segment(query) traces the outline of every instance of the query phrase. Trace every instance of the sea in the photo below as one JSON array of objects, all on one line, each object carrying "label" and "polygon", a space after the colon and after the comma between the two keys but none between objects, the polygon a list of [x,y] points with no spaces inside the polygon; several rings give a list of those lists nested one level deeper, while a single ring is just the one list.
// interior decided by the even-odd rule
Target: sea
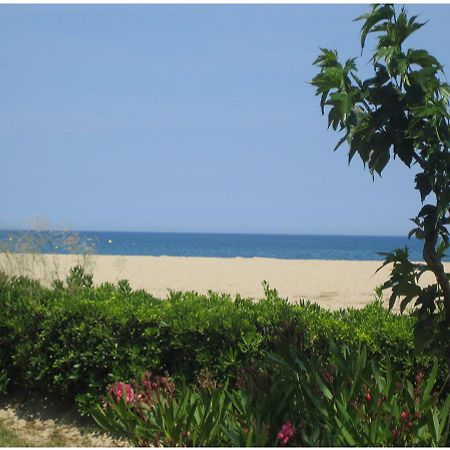
[{"label": "sea", "polygon": [[399,236],[360,236],[338,235],[298,235],[252,234],[192,233],[134,232],[90,231],[68,232],[8,230],[0,230],[0,244],[6,244],[12,251],[27,251],[30,247],[22,243],[35,240],[40,247],[38,251],[49,253],[71,253],[86,249],[100,255],[135,255],[236,258],[234,257],[251,258],[256,257],[290,259],[346,260],[383,260],[384,256],[379,254],[398,248],[408,247],[411,260],[422,261],[421,241]]}]

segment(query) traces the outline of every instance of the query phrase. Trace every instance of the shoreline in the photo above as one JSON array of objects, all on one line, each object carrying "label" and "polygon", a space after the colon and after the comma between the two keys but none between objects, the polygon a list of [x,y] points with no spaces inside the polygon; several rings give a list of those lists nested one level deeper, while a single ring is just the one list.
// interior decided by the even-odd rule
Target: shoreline
[{"label": "shoreline", "polygon": [[[141,255],[93,253],[89,254],[73,253],[68,254],[62,253],[39,253],[38,256],[51,257],[63,257],[94,258],[98,257],[117,258],[158,258],[191,259],[225,260],[270,260],[292,262],[349,262],[376,263],[380,263],[380,266],[384,261],[384,259],[330,259],[306,258],[283,258],[263,256],[222,256],[178,255],[168,255],[164,254],[158,255]],[[29,255],[29,253],[18,253],[10,252],[11,254],[18,255]],[[413,263],[424,263],[424,260],[414,260]],[[442,262],[450,267],[450,261],[445,261]]]}]

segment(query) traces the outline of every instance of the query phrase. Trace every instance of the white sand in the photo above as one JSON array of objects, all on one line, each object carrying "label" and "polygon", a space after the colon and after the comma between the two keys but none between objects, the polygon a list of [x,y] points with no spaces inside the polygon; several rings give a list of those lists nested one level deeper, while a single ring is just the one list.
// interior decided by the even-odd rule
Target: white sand
[{"label": "white sand", "polygon": [[[217,258],[189,257],[115,256],[98,255],[90,257],[88,267],[93,273],[96,284],[107,281],[115,282],[121,279],[128,279],[133,288],[145,290],[160,298],[165,298],[170,290],[193,290],[204,294],[209,290],[233,294],[239,293],[244,297],[261,298],[263,294],[262,281],[267,280],[272,288],[276,288],[282,297],[288,297],[291,302],[296,302],[300,299],[308,299],[328,308],[335,309],[348,306],[361,307],[374,300],[374,288],[383,283],[387,279],[390,269],[386,268],[375,274],[377,268],[381,265],[380,261],[293,260],[261,258]],[[51,271],[61,276],[66,275],[70,267],[83,261],[75,255],[40,255],[34,262],[34,267],[28,269],[30,273],[42,278]],[[434,279],[427,273],[421,282],[426,284]]]}]

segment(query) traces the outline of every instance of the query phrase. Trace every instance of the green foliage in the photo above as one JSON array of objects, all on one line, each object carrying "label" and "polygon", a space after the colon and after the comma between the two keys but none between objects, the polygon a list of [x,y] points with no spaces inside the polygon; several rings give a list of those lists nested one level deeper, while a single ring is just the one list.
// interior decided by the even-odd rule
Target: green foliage
[{"label": "green foliage", "polygon": [[177,390],[168,378],[147,378],[139,383],[126,384],[121,382],[111,387],[105,401],[95,407],[92,414],[97,423],[106,430],[126,438],[135,445],[156,446],[197,446],[258,447],[279,445],[310,446],[444,446],[448,443],[450,396],[441,395],[436,385],[438,366],[437,361],[427,375],[419,371],[412,382],[402,372],[392,370],[389,360],[384,365],[368,358],[367,347],[363,346],[352,352],[347,346],[338,347],[332,342],[328,342],[329,356],[324,358],[293,348],[266,354],[262,363],[272,368],[268,385],[261,384],[261,380],[249,379],[247,384],[237,389],[230,386],[229,382],[218,384],[210,379],[208,384],[189,386],[183,384]]},{"label": "green foliage", "polygon": [[229,399],[227,385],[213,390],[203,389],[199,390],[183,385],[176,395],[171,391],[157,382],[153,382],[151,386],[138,384],[134,384],[134,389],[129,385],[133,396],[132,400],[110,393],[106,398],[106,403],[99,405],[93,410],[92,415],[98,424],[108,431],[125,437],[133,444],[139,446],[167,446],[171,447],[188,446],[217,446],[223,442],[224,426],[227,422],[232,404]]},{"label": "green foliage", "polygon": [[158,377],[146,377],[138,383],[126,384],[122,382],[117,383],[110,388],[106,397],[91,412],[92,417],[106,431],[128,439],[133,444],[139,446],[201,447],[205,446],[252,447],[274,446],[277,442],[277,428],[267,421],[267,410],[261,409],[261,405],[244,390],[232,389],[228,381],[220,385],[213,379],[204,380],[199,384],[189,386],[183,383],[176,389],[170,378]]},{"label": "green foliage", "polygon": [[[70,400],[76,397],[81,410],[89,409],[106,386],[119,379],[135,379],[148,370],[158,374],[170,373],[176,380],[184,378],[191,383],[205,368],[220,379],[230,378],[237,384],[248,367],[257,366],[267,352],[294,345],[321,357],[328,355],[328,337],[353,348],[365,343],[371,356],[382,362],[389,353],[394,367],[403,368],[411,377],[417,368],[425,369],[433,364],[430,356],[414,354],[413,330],[415,317],[394,315],[382,307],[381,303],[374,303],[360,310],[350,309],[331,312],[308,302],[297,305],[290,304],[267,286],[266,297],[259,302],[212,293],[202,295],[192,292],[172,292],[166,300],[159,300],[143,291],[134,291],[124,280],[115,285],[109,283],[94,287],[90,276],[75,268],[64,283],[55,283],[51,290],[27,278],[9,278],[0,274],[0,379],[4,390],[22,389],[53,393]],[[440,368],[439,377],[445,377],[445,368]]]},{"label": "green foliage", "polygon": [[337,347],[331,342],[329,359],[318,359],[315,355],[309,356],[291,349],[284,354],[272,356],[273,361],[282,369],[278,376],[274,389],[285,393],[285,410],[290,411],[290,416],[294,423],[298,424],[301,431],[301,440],[296,442],[304,446],[443,446],[447,443],[450,422],[449,418],[450,396],[445,397],[443,406],[436,390],[438,367],[437,361],[426,378],[422,372],[418,372],[413,383],[401,372],[392,370],[389,359],[382,365],[368,358],[366,347],[360,347],[358,351],[350,351],[347,346]]},{"label": "green foliage", "polygon": [[[391,4],[374,4],[368,13],[356,19],[363,21],[361,32],[361,46],[363,50],[369,34],[376,35],[376,45],[371,58],[374,76],[363,81],[357,77],[356,58],[349,59],[343,64],[339,62],[336,50],[321,49],[321,53],[314,62],[321,71],[311,80],[320,98],[322,115],[328,107],[328,125],[343,133],[335,149],[347,141],[349,163],[357,153],[373,177],[376,172],[380,175],[391,159],[397,157],[408,167],[415,165],[420,168],[415,178],[415,188],[419,192],[422,203],[431,195],[435,197],[435,204],[425,204],[413,221],[415,226],[408,235],[424,241],[423,250],[424,264],[415,264],[409,261],[407,250],[398,249],[386,255],[386,264],[393,264],[392,274],[382,288],[392,288],[390,308],[399,300],[401,311],[412,302],[422,323],[415,326],[417,349],[427,349],[446,354],[450,365],[450,350],[448,344],[450,321],[450,282],[441,261],[449,245],[447,225],[450,221],[450,86],[439,78],[443,73],[443,68],[436,58],[423,49],[404,49],[406,39],[423,26],[415,16],[408,18],[405,8],[398,12]],[[422,288],[418,282],[424,271],[432,271],[436,279],[436,284]]]}]

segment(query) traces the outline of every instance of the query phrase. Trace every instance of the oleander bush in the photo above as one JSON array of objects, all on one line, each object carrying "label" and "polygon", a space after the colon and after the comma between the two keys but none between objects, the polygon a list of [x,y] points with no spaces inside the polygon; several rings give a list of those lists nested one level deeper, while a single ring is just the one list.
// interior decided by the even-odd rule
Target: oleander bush
[{"label": "oleander bush", "polygon": [[[277,291],[265,284],[265,297],[259,301],[210,292],[206,295],[190,292],[173,292],[163,301],[141,290],[133,290],[125,280],[115,284],[106,283],[95,287],[91,276],[76,266],[64,282],[55,281],[50,289],[26,277],[9,277],[0,273],[0,387],[4,392],[19,389],[53,393],[70,401],[77,400],[81,410],[89,409],[106,387],[118,380],[137,379],[148,370],[160,376],[169,373],[177,381],[191,382],[206,369],[219,380],[230,379],[231,383],[239,384],[244,372],[256,371],[268,352],[293,347],[321,359],[329,356],[329,339],[353,349],[364,343],[370,358],[383,363],[389,356],[393,369],[400,369],[412,380],[417,370],[429,370],[433,364],[432,356],[414,354],[413,334],[414,316],[396,315],[388,311],[377,301],[360,310],[350,309],[331,312],[308,302],[294,305],[279,297]],[[443,364],[438,371],[438,383],[446,378],[447,369]]]},{"label": "oleander bush", "polygon": [[338,347],[330,341],[328,358],[319,358],[315,355],[306,355],[291,348],[282,353],[269,355],[269,359],[279,368],[271,390],[265,391],[274,406],[278,401],[279,407],[295,426],[297,431],[296,445],[307,446],[444,446],[448,443],[450,395],[444,392],[445,384],[437,382],[439,368],[436,360],[430,370],[417,372],[413,380],[402,370],[393,370],[389,357],[383,363],[368,358],[366,345],[351,350],[345,345]]},{"label": "oleander bush", "polygon": [[117,382],[109,388],[107,394],[91,412],[92,417],[104,430],[126,439],[134,446],[207,447],[223,446],[234,447],[259,447],[276,445],[281,438],[285,444],[289,439],[285,431],[278,433],[269,422],[265,422],[267,411],[258,410],[258,405],[246,391],[230,388],[228,382],[206,386],[197,384],[176,386],[169,377],[144,377],[141,381],[131,383]]},{"label": "oleander bush", "polygon": [[267,384],[249,377],[245,386],[231,388],[228,381],[221,384],[210,378],[189,386],[182,384],[178,388],[170,378],[147,375],[137,382],[127,383],[120,381],[110,387],[106,396],[92,411],[92,416],[101,427],[129,440],[135,446],[201,447],[224,446],[228,447],[299,446],[445,446],[448,442],[449,426],[450,394],[442,395],[442,387],[435,386],[439,367],[436,361],[429,373],[418,372],[412,382],[400,371],[393,371],[389,360],[384,364],[368,359],[366,345],[352,352],[345,344],[339,348],[331,340],[328,344],[329,356],[325,358],[293,348],[286,351],[267,353],[266,360],[274,369],[272,373],[265,372]]}]

